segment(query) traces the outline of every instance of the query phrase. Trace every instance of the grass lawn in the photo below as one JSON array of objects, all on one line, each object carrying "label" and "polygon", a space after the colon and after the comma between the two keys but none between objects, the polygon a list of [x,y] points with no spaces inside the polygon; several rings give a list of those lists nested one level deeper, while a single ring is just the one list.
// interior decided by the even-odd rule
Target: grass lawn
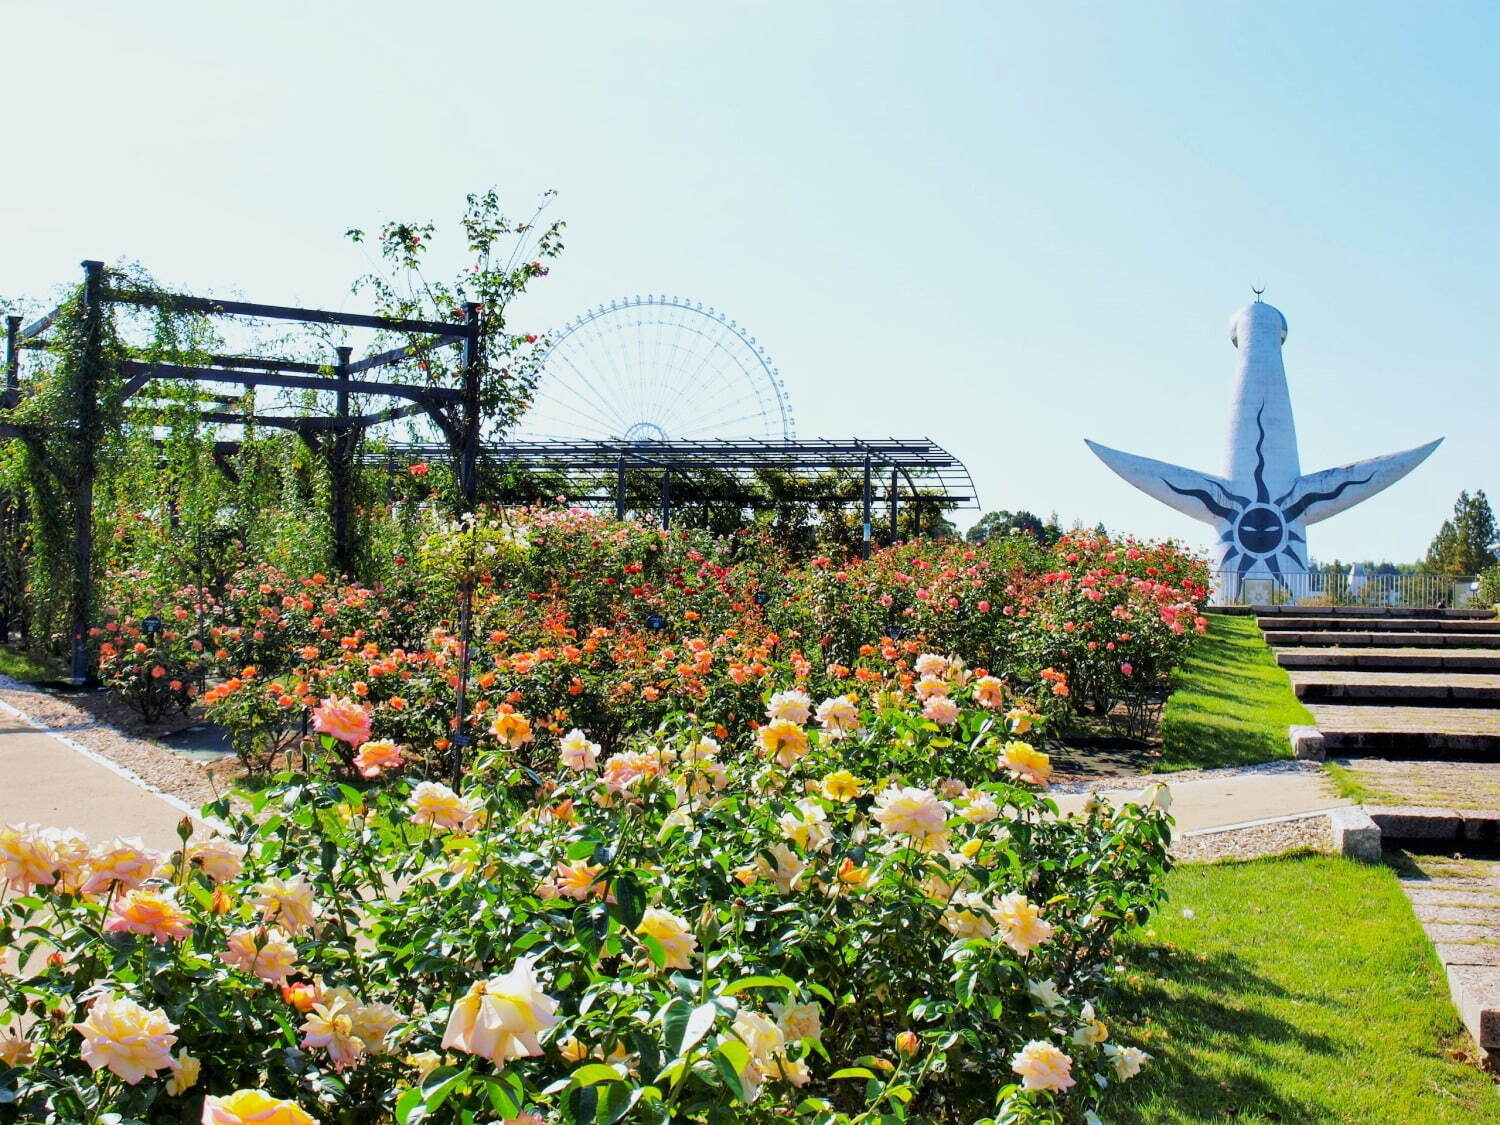
[{"label": "grass lawn", "polygon": [[1199,638],[1174,678],[1174,690],[1165,707],[1161,721],[1162,755],[1150,768],[1161,771],[1243,765],[1291,757],[1287,726],[1312,723],[1312,718],[1293,693],[1287,673],[1277,665],[1252,617],[1208,614],[1209,632]]},{"label": "grass lawn", "polygon": [[1391,869],[1332,857],[1306,855],[1247,863],[1180,867],[1170,877],[1171,902],[1162,915],[1132,937],[1123,952],[1131,973],[1109,1006],[1123,1041],[1137,1043],[1155,1057],[1138,1078],[1112,1089],[1104,1120],[1122,1123],[1418,1123],[1428,1125],[1500,1123],[1500,1099],[1489,1076],[1479,1069],[1450,1000],[1434,951],[1421,931]]},{"label": "grass lawn", "polygon": [[60,669],[26,652],[0,644],[0,673],[24,682],[34,682],[58,678]]}]

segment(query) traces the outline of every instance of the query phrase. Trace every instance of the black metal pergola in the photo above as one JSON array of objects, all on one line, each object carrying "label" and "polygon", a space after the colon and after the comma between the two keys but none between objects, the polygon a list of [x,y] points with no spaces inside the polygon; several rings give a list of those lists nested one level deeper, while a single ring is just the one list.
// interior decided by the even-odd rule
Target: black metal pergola
[{"label": "black metal pergola", "polygon": [[[775,441],[756,439],[647,442],[580,440],[483,442],[482,459],[560,481],[570,502],[614,507],[616,518],[623,518],[627,507],[626,472],[642,470],[659,475],[661,524],[669,527],[674,506],[673,481],[692,482],[693,502],[727,503],[749,508],[773,506],[781,501],[765,492],[765,475],[773,472],[798,483],[797,499],[830,504],[861,512],[863,546],[867,555],[873,539],[873,520],[876,503],[887,505],[893,537],[903,491],[920,524],[920,512],[977,507],[973,482],[963,462],[930,439],[818,439]],[[444,445],[394,444],[368,458],[373,462],[447,461],[453,456]],[[520,493],[490,496],[486,486],[486,499],[527,502],[538,498]],[[853,490],[827,478],[831,474],[852,476],[860,482]]]},{"label": "black metal pergola", "polygon": [[[307,325],[374,329],[408,336],[408,344],[353,362],[350,347],[335,347],[335,361],[324,365],[272,357],[215,354],[192,366],[127,357],[117,364],[127,413],[132,399],[158,379],[240,387],[242,397],[258,386],[333,393],[335,406],[330,416],[293,416],[261,412],[252,404],[240,411],[206,410],[199,415],[208,424],[252,424],[293,431],[313,446],[321,436],[336,478],[331,500],[334,541],[341,566],[349,545],[349,489],[339,473],[350,465],[363,433],[382,423],[424,414],[446,438],[445,454],[454,462],[461,504],[470,511],[476,502],[481,422],[481,305],[466,302],[455,322],[428,321],[211,298],[116,287],[100,261],[83,261],[84,281],[80,292],[82,362],[71,437],[77,448],[79,470],[66,480],[53,468],[59,484],[71,491],[75,520],[71,629],[73,678],[82,683],[89,671],[86,639],[92,622],[93,508],[101,388],[105,377],[104,318],[107,305],[161,308],[210,316],[273,320]],[[63,311],[58,307],[25,327],[20,317],[6,317],[5,389],[0,395],[0,408],[15,407],[26,394],[19,361],[24,350],[50,347],[48,335]],[[365,373],[401,365],[450,345],[462,348],[458,386],[368,378]],[[384,397],[401,403],[381,411],[356,415],[350,410],[353,395]],[[0,421],[0,436],[35,441],[39,435],[25,427]]]}]

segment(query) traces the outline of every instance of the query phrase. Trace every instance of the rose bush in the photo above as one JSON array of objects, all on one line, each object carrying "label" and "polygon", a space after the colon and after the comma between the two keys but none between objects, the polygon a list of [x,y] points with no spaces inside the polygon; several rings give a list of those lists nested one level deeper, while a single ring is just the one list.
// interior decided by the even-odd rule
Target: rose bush
[{"label": "rose bush", "polygon": [[[8,970],[0,979],[0,1111],[36,1121],[494,1121],[1083,1121],[1107,1087],[1140,1069],[1145,1054],[1117,1043],[1095,1009],[1116,933],[1147,918],[1159,898],[1170,824],[1154,801],[1060,817],[1046,796],[1047,757],[1023,741],[997,682],[944,655],[915,653],[910,679],[818,698],[793,684],[767,685],[755,717],[722,741],[700,717],[676,710],[653,736],[629,735],[610,753],[583,729],[558,734],[518,710],[489,712],[489,732],[460,788],[430,775],[384,723],[402,713],[336,697],[318,704],[314,769],[208,810],[221,829],[160,856],[131,841],[86,841],[75,833],[13,825],[0,834]],[[374,780],[343,781],[350,745],[362,757],[376,739]]]},{"label": "rose bush", "polygon": [[909,685],[919,678],[911,663],[924,650],[952,654],[1000,680],[1008,699],[1065,724],[1075,712],[1110,713],[1119,702],[1156,697],[1193,636],[1203,629],[1204,563],[1172,544],[1069,537],[1047,550],[1022,535],[975,546],[949,540],[903,544],[842,565],[820,556],[798,566],[782,563],[771,541],[752,533],[719,536],[610,521],[576,511],[537,511],[518,516],[489,515],[432,530],[395,582],[369,586],[260,568],[242,571],[222,589],[114,598],[124,609],[101,629],[100,641],[112,646],[152,608],[193,622],[215,676],[205,701],[252,765],[273,759],[292,744],[309,707],[329,695],[365,701],[392,738],[422,753],[444,753],[451,730],[459,657],[455,600],[465,581],[475,590],[471,698],[481,718],[506,706],[520,710],[552,735],[581,726],[609,750],[681,710],[739,740],[769,685],[788,682],[822,698],[860,687]]}]

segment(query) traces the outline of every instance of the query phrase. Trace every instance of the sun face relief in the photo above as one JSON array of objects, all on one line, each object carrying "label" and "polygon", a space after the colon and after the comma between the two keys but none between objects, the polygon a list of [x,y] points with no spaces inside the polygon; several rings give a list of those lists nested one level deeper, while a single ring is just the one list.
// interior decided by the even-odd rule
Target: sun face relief
[{"label": "sun face relief", "polygon": [[1281,548],[1285,537],[1285,525],[1279,513],[1269,506],[1255,505],[1246,510],[1239,518],[1235,528],[1235,539],[1246,554],[1261,556],[1272,555]]}]

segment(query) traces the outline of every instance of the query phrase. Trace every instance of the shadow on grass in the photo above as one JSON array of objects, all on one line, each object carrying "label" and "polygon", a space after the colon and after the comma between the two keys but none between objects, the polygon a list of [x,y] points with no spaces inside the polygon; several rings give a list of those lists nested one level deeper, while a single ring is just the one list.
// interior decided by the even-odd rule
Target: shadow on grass
[{"label": "shadow on grass", "polygon": [[1179,705],[1170,718],[1163,720],[1162,731],[1165,750],[1160,766],[1168,769],[1225,767],[1265,762],[1290,757],[1285,733],[1278,734],[1264,728],[1239,725],[1204,708]]},{"label": "shadow on grass", "polygon": [[[1313,1120],[1316,1107],[1283,1096],[1256,1072],[1275,1065],[1266,1057],[1266,1046],[1290,1047],[1299,1052],[1335,1059],[1341,1048],[1337,1041],[1255,1008],[1234,1003],[1242,997],[1255,1004],[1266,998],[1319,1004],[1320,998],[1296,995],[1254,970],[1251,963],[1231,952],[1193,955],[1171,946],[1145,943],[1129,945],[1123,955],[1133,983],[1119,988],[1110,1007],[1120,1023],[1151,1028],[1151,1039],[1142,1043],[1154,1059],[1138,1079],[1113,1086],[1103,1105],[1111,1122],[1139,1122],[1232,1120],[1301,1122]],[[1174,1117],[1163,1117],[1164,1107],[1171,1107]]]}]

